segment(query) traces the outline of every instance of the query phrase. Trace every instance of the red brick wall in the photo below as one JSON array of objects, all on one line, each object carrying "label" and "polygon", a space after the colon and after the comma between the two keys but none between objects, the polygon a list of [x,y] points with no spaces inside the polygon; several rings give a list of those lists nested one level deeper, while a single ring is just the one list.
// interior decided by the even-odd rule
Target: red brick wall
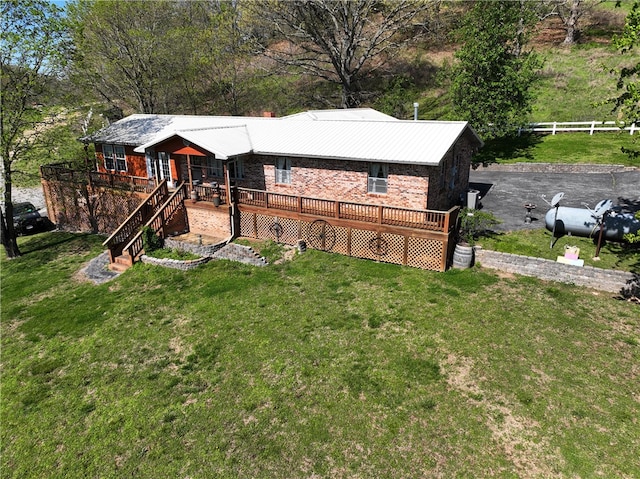
[{"label": "red brick wall", "polygon": [[459,203],[460,195],[468,189],[469,171],[473,149],[468,137],[462,137],[448,153],[440,166],[408,165],[389,165],[388,188],[387,194],[372,194],[367,192],[369,163],[365,162],[300,158],[291,158],[291,184],[275,184],[275,157],[265,156],[257,156],[245,160],[245,180],[238,182],[239,186],[296,195],[333,199],[359,203],[380,204],[417,209],[446,210]]}]

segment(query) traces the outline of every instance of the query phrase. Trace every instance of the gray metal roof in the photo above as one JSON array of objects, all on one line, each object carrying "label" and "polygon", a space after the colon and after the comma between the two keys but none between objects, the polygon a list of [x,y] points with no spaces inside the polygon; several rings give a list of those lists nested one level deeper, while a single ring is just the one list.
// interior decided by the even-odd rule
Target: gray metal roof
[{"label": "gray metal roof", "polygon": [[142,152],[174,136],[178,136],[214,154],[222,160],[249,153],[298,157],[323,158],[410,164],[438,164],[457,139],[467,131],[477,140],[477,147],[483,143],[465,121],[401,121],[370,109],[353,110],[331,110],[323,112],[311,112],[279,118],[152,115],[133,115],[117,122],[91,136],[88,140],[100,143],[112,143],[136,146],[135,151]]}]

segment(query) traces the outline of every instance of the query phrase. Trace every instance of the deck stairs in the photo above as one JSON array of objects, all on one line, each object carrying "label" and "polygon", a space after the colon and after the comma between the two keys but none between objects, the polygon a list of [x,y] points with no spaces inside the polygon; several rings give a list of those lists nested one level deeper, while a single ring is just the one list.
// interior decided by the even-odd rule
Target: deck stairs
[{"label": "deck stairs", "polygon": [[162,237],[166,236],[167,226],[171,225],[176,216],[181,212],[186,215],[184,200],[186,196],[186,190],[184,182],[174,191],[170,194],[165,179],[131,214],[120,226],[103,244],[109,250],[109,269],[113,271],[122,272],[131,267],[143,252],[142,229],[145,225],[151,227],[155,233]]}]

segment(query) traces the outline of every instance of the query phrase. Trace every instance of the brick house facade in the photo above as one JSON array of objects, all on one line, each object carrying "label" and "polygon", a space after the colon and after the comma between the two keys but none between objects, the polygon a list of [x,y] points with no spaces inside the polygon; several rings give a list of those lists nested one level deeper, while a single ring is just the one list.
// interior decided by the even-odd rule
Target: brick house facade
[{"label": "brick house facade", "polygon": [[468,186],[470,165],[473,153],[482,146],[482,141],[465,122],[414,122],[395,120],[371,109],[312,112],[281,118],[203,117],[148,115],[132,115],[83,140],[95,142],[96,148],[96,165],[99,170],[144,177],[169,180],[171,186],[182,181],[192,185],[215,183],[226,189],[231,185],[292,195],[415,209],[445,210],[458,203]]}]

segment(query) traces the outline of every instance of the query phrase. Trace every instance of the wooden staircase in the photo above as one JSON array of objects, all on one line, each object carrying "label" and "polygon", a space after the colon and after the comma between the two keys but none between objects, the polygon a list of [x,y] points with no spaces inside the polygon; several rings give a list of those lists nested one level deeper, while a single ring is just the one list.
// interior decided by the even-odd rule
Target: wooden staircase
[{"label": "wooden staircase", "polygon": [[180,211],[183,216],[183,221],[187,224],[184,202],[186,195],[186,190],[184,182],[169,196],[166,179],[158,186],[136,209],[103,244],[108,247],[110,263],[108,268],[113,271],[122,272],[130,268],[143,252],[142,229],[146,225],[162,238],[166,236],[167,228],[175,219]]},{"label": "wooden staircase", "polygon": [[109,263],[108,269],[115,272],[123,272],[130,268],[133,264],[133,259],[128,253],[124,253],[116,257],[115,257],[113,262]]}]

